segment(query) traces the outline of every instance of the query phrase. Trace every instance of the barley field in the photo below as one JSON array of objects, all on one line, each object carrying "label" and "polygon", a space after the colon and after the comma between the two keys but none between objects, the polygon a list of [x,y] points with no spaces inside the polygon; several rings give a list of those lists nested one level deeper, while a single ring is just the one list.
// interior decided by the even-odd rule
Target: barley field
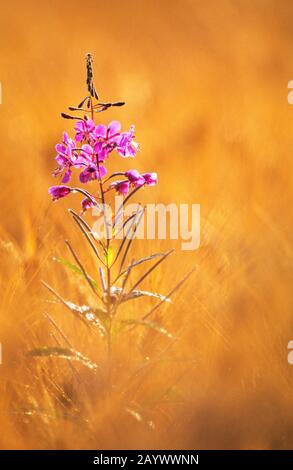
[{"label": "barley field", "polygon": [[[293,446],[293,367],[288,362],[288,342],[293,339],[293,176],[293,107],[288,102],[288,83],[293,77],[293,3],[289,0],[181,0],[78,1],[2,2],[0,19],[1,143],[1,183],[0,268],[1,290],[0,335],[2,362],[0,369],[0,449],[287,449]],[[84,325],[45,288],[42,281],[53,287],[63,298],[80,305],[94,304],[96,300],[85,280],[68,263],[74,262],[64,240],[68,240],[93,279],[97,278],[99,265],[67,209],[80,210],[77,195],[52,203],[47,188],[57,181],[51,176],[55,166],[55,147],[64,129],[72,133],[72,121],[62,120],[59,114],[85,97],[85,54],[93,53],[96,86],[103,100],[127,102],[124,107],[111,108],[97,117],[104,123],[118,118],[126,129],[134,122],[141,149],[134,162],[140,171],[157,171],[160,184],[133,198],[140,202],[201,204],[201,241],[198,250],[182,252],[180,240],[138,240],[133,243],[131,257],[138,258],[175,247],[175,251],[144,280],[140,287],[165,295],[195,266],[196,270],[172,297],[172,302],[153,312],[152,320],[162,328],[146,328],[143,324],[114,332],[110,359],[103,336]],[[143,297],[123,306],[122,316],[140,320],[158,301]],[[92,362],[50,355],[38,358],[29,352],[42,348],[70,348]],[[144,274],[145,266],[136,267],[136,276]]]}]

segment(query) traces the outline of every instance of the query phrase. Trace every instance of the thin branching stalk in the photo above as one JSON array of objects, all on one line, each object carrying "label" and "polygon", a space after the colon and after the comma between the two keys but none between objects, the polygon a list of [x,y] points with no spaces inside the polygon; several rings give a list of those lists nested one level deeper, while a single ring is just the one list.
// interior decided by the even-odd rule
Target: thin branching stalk
[{"label": "thin branching stalk", "polygon": [[[170,290],[166,296],[168,298],[172,296],[187,280],[196,270],[197,268],[197,266],[196,266],[185,275],[175,286],[175,287]],[[151,310],[142,317],[142,320],[145,320],[155,312],[164,302],[162,299],[158,304],[154,306]]]},{"label": "thin branching stalk", "polygon": [[[68,209],[68,210],[71,214],[73,216],[77,219],[80,224],[81,225],[86,229],[88,234],[89,234],[93,241],[98,243],[101,247],[105,255],[106,253],[106,249],[102,241],[102,240],[96,238],[93,233],[90,227],[84,219],[72,209]],[[101,262],[105,264],[104,261],[101,260]]]},{"label": "thin branching stalk", "polygon": [[152,271],[153,271],[169,256],[174,252],[174,249],[171,249],[159,260],[150,268],[144,273],[132,287],[128,293],[129,294],[130,294],[140,285],[143,280],[150,275]]},{"label": "thin branching stalk", "polygon": [[93,251],[97,257],[100,263],[101,263],[105,266],[106,266],[99,253],[95,245],[88,234],[84,227],[80,221],[80,219],[74,214],[73,213],[73,218],[76,223],[79,227],[82,232],[90,245]]},{"label": "thin branching stalk", "polygon": [[137,224],[136,222],[136,218],[133,219],[135,226],[132,233],[130,238],[128,242],[124,253],[122,257],[119,269],[119,272],[120,274],[124,266],[129,250],[136,234],[137,230],[138,229],[143,216],[145,211],[145,208],[142,208],[144,209],[140,212],[141,213],[137,212],[138,219],[137,217]]},{"label": "thin branching stalk", "polygon": [[154,253],[154,254],[136,261],[132,261],[131,264],[120,273],[117,275],[113,282],[114,284],[123,276],[133,268],[141,264],[151,260],[155,258],[160,256],[161,257],[165,255],[167,253]]},{"label": "thin branching stalk", "polygon": [[[133,215],[128,218],[126,222],[131,222],[125,234],[117,251],[116,255],[112,264],[111,267],[112,268],[118,259],[120,254],[121,253],[125,243],[128,238],[128,236],[130,233],[135,224],[136,221],[139,214],[139,210],[140,206],[138,203],[137,210]],[[125,224],[124,227],[122,228],[125,228]]]}]

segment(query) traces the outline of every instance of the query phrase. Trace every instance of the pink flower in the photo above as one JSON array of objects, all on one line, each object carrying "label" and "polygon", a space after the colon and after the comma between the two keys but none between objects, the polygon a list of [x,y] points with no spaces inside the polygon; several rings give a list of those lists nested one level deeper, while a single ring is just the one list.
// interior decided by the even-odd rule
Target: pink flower
[{"label": "pink flower", "polygon": [[95,143],[94,146],[94,150],[96,154],[98,157],[99,161],[104,162],[115,147],[115,144],[113,143],[109,143],[109,142],[105,140],[106,141],[100,141]]},{"label": "pink flower", "polygon": [[135,170],[130,170],[126,172],[125,171],[125,175],[128,179],[131,184],[135,187],[141,186],[145,184],[145,180],[143,176],[136,170],[134,169]]},{"label": "pink flower", "polygon": [[98,164],[97,160],[98,156],[92,146],[88,144],[82,145],[82,150],[79,159],[80,166],[86,167],[80,174],[79,178],[82,183],[86,183],[92,180],[103,178],[107,174],[107,170],[104,165]]},{"label": "pink flower", "polygon": [[55,177],[56,176],[61,173],[63,173],[62,183],[67,183],[70,179],[72,171],[71,168],[74,164],[76,157],[74,152],[75,148],[75,142],[70,138],[65,131],[63,134],[63,139],[62,143],[57,144],[55,148],[58,153],[56,157],[56,160],[59,165],[58,169],[53,173]]},{"label": "pink flower", "polygon": [[94,149],[98,156],[100,161],[104,161],[109,155],[117,146],[120,139],[120,134],[121,124],[117,121],[113,121],[107,126],[100,124],[95,129],[95,139],[97,140],[94,146]]},{"label": "pink flower", "polygon": [[120,135],[121,125],[119,121],[113,121],[109,123],[108,127],[102,124],[96,126],[94,133],[96,139],[103,139],[108,140],[118,138]]},{"label": "pink flower", "polygon": [[109,185],[109,189],[115,189],[119,194],[126,195],[129,193],[130,185],[129,181],[125,180],[120,180],[122,181],[117,181],[112,183]]},{"label": "pink flower", "polygon": [[96,157],[96,153],[94,149],[91,145],[87,144],[83,144],[81,148],[82,149],[80,155],[80,162],[86,164],[92,163],[96,163],[97,161]]},{"label": "pink flower", "polygon": [[81,203],[82,207],[82,211],[83,213],[90,208],[94,206],[94,202],[90,199],[88,198],[84,198]]},{"label": "pink flower", "polygon": [[157,173],[153,172],[149,173],[145,173],[141,176],[144,178],[145,182],[145,184],[149,186],[153,186],[157,184],[158,180]]},{"label": "pink flower", "polygon": [[54,201],[66,196],[71,192],[71,188],[67,186],[53,186],[49,188],[48,193],[52,196],[53,200]]},{"label": "pink flower", "polygon": [[[54,174],[63,173],[62,183],[66,183],[70,180],[73,167],[81,170],[79,178],[82,183],[87,183],[94,180],[103,179],[107,173],[107,169],[103,164],[113,150],[115,150],[124,157],[135,157],[140,146],[134,141],[134,126],[130,127],[129,131],[121,132],[121,124],[117,121],[111,121],[108,125],[100,124],[96,126],[93,120],[86,117],[77,122],[74,129],[76,130],[75,140],[71,139],[65,131],[63,134],[63,141],[55,146],[58,153],[56,159],[59,166]],[[152,186],[157,183],[157,173],[151,173],[140,174],[135,168],[124,173],[120,172],[117,173],[125,176],[125,180],[117,181],[111,184],[108,189],[114,189],[119,193],[126,196],[132,188],[138,188],[147,185]],[[64,197],[72,190],[66,186],[53,186],[48,190],[54,200]],[[90,199],[86,198],[82,202],[82,207],[85,210],[92,205]],[[77,148],[74,141],[81,142],[81,148]]]},{"label": "pink flower", "polygon": [[136,188],[141,187],[145,185],[150,186],[154,186],[157,182],[157,174],[153,172],[154,173],[147,173],[141,174],[135,169],[125,172],[124,174],[128,180],[122,180],[114,182],[109,185],[109,190],[114,189],[120,194],[127,195],[132,187]]},{"label": "pink flower", "polygon": [[86,140],[90,140],[94,139],[95,124],[93,120],[91,119],[86,119],[78,121],[74,129],[76,132],[75,141],[80,142]]},{"label": "pink flower", "polygon": [[117,150],[120,155],[124,157],[135,157],[138,150],[139,150],[139,144],[133,141],[134,135],[134,126],[131,126],[130,131],[121,133],[119,142],[117,146]]},{"label": "pink flower", "polygon": [[142,185],[152,186],[156,185],[158,180],[157,175],[157,173],[151,172],[140,174],[137,170],[133,169],[135,170],[130,170],[126,172],[125,171],[125,175],[128,179],[131,184],[135,187],[144,186]]},{"label": "pink flower", "polygon": [[80,173],[79,178],[82,183],[86,183],[90,181],[98,179],[102,179],[107,174],[107,170],[103,165],[99,165],[99,167],[93,163],[91,163]]}]

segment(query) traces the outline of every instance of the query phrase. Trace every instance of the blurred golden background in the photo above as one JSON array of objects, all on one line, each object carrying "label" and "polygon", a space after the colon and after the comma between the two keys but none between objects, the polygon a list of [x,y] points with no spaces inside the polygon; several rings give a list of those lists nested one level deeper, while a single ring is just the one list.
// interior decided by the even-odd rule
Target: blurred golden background
[{"label": "blurred golden background", "polygon": [[[292,195],[293,107],[287,103],[288,83],[293,77],[293,3],[289,0],[208,0],[72,1],[18,2],[2,3],[0,22],[0,80],[2,85],[1,124],[1,301],[0,336],[4,363],[0,366],[0,448],[127,448],[224,448],[291,448],[293,443],[293,368],[288,363],[288,341],[293,339],[293,234]],[[63,241],[68,238],[95,275],[94,261],[67,212],[67,206],[78,208],[78,196],[52,204],[46,191],[55,181],[50,174],[55,166],[55,147],[64,128],[71,132],[71,122],[61,120],[60,113],[86,96],[84,57],[89,50],[94,55],[95,83],[103,100],[126,100],[126,106],[99,115],[105,123],[118,118],[126,129],[133,122],[142,150],[135,161],[137,169],[158,171],[159,185],[144,191],[144,201],[201,203],[201,246],[194,252],[180,252],[180,243],[152,241],[136,244],[135,256],[147,255],[169,245],[179,249],[143,286],[165,294],[195,264],[197,271],[174,297],[174,303],[155,316],[174,336],[174,340],[150,331],[121,336],[115,345],[116,367],[113,396],[102,397],[99,375],[77,364],[77,379],[65,360],[45,358],[37,360],[26,356],[27,350],[54,343],[53,328],[43,312],[49,313],[76,348],[99,364],[105,362],[103,341],[83,328],[62,306],[56,305],[40,281],[45,280],[72,302],[84,302],[89,293],[75,276],[51,259],[56,256],[70,258]],[[132,315],[141,316],[154,302],[137,300]]]}]

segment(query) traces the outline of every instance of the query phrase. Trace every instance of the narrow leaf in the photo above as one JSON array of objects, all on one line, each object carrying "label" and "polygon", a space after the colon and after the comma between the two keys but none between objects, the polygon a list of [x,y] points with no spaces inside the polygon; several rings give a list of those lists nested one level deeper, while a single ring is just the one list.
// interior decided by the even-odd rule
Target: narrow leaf
[{"label": "narrow leaf", "polygon": [[125,262],[130,248],[135,236],[137,230],[139,226],[143,216],[144,215],[145,207],[144,207],[140,214],[137,211],[136,215],[139,216],[136,221],[136,216],[133,220],[131,227],[132,227],[135,222],[135,225],[132,233],[125,250],[120,264],[119,273],[122,271],[123,267]]},{"label": "narrow leaf", "polygon": [[[183,277],[167,295],[167,297],[170,297],[176,290],[180,288],[183,283],[186,282],[186,281],[197,268],[197,266],[196,266]],[[161,300],[156,306],[152,308],[149,312],[142,317],[142,320],[144,320],[147,318],[162,305],[163,302]]]},{"label": "narrow leaf", "polygon": [[[129,239],[129,235],[131,231],[133,226],[135,226],[135,223],[140,213],[139,208],[140,210],[140,206],[138,203],[137,207],[137,211],[128,218],[124,223],[122,228],[123,230],[127,223],[131,221],[131,223],[128,228],[118,249],[117,252],[116,256],[113,262],[113,264],[115,263],[119,256],[122,251],[122,250],[127,239],[130,240],[128,239],[132,240],[137,230],[133,230],[133,231],[130,238]],[[123,263],[126,256],[124,252],[123,258],[121,264]],[[140,221],[141,216],[139,219],[138,225]],[[117,233],[121,232],[119,230]],[[121,267],[120,265],[120,269],[121,271]],[[142,214],[144,211],[143,209]]]},{"label": "narrow leaf", "polygon": [[125,320],[121,323],[124,323],[130,325],[142,326],[150,328],[166,336],[171,339],[175,338],[174,337],[168,330],[157,323],[152,321],[138,320],[134,320]]},{"label": "narrow leaf", "polygon": [[[67,268],[79,275],[83,276],[83,273],[81,269],[77,266],[71,263],[67,260],[62,258],[55,258],[54,256],[53,260],[63,265]],[[96,287],[97,287],[97,283],[94,279],[89,276],[90,279],[92,284]]]},{"label": "narrow leaf", "polygon": [[72,247],[68,241],[66,240],[65,242],[75,260],[82,272],[84,277],[94,294],[100,299],[101,299],[101,296],[97,290],[97,289],[93,284],[90,277],[88,275],[80,261],[77,255]]},{"label": "narrow leaf", "polygon": [[114,253],[112,245],[111,247],[110,245],[106,251],[105,257],[106,265],[109,266],[112,264],[114,257]]},{"label": "narrow leaf", "polygon": [[27,353],[28,356],[35,357],[56,357],[68,360],[78,361],[87,367],[91,369],[96,369],[98,366],[93,362],[89,359],[77,351],[73,349],[69,348],[55,347],[43,347],[41,348],[37,348],[32,350]]},{"label": "narrow leaf", "polygon": [[106,312],[107,311],[100,307],[93,309],[90,307],[85,305],[81,306],[77,305],[70,301],[68,301],[58,294],[53,288],[43,281],[42,283],[58,300],[82,321],[87,327],[94,326],[98,327],[102,336],[105,332],[105,328],[101,319],[105,316]]},{"label": "narrow leaf", "polygon": [[162,258],[155,263],[152,267],[145,272],[133,286],[128,294],[130,295],[132,291],[134,291],[138,286],[147,276],[151,274],[152,271],[157,267],[170,255],[174,252],[174,249],[172,249],[164,254]]},{"label": "narrow leaf", "polygon": [[[128,294],[124,294],[122,295],[122,299],[121,301],[123,302],[137,298],[144,296],[146,296],[155,298],[159,299],[164,302],[171,302],[171,299],[163,295],[156,293],[148,291],[139,290],[135,290]],[[121,288],[113,286],[111,288],[111,293],[116,294],[121,294],[122,290],[122,288]]]},{"label": "narrow leaf", "polygon": [[118,279],[127,273],[128,271],[137,266],[153,259],[160,256],[163,256],[167,253],[155,253],[147,257],[142,258],[132,263],[124,270],[118,275],[114,281],[114,283],[116,283]]}]

